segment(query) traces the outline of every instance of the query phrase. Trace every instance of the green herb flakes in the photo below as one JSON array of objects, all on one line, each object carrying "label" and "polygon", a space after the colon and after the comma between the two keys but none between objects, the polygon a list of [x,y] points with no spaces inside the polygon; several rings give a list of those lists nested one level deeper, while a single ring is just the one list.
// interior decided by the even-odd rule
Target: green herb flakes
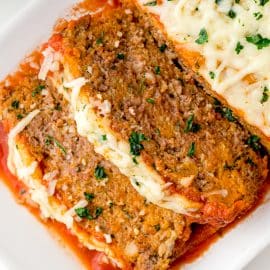
[{"label": "green herb flakes", "polygon": [[105,134],[101,136],[102,140],[103,141],[107,141],[107,135]]},{"label": "green herb flakes", "polygon": [[157,66],[154,68],[155,74],[160,75],[161,71],[159,66]]},{"label": "green herb flakes", "polygon": [[259,2],[261,6],[263,6],[269,2],[269,0],[260,0]]},{"label": "green herb flakes", "polygon": [[144,149],[144,146],[140,143],[146,140],[146,138],[144,134],[137,132],[132,132],[130,138],[129,137],[130,149],[130,153],[135,156],[139,156],[141,151]]},{"label": "green herb flakes", "polygon": [[157,5],[157,1],[152,1],[145,3],[144,6],[156,6]]},{"label": "green herb flakes", "polygon": [[254,12],[253,14],[256,19],[256,20],[260,20],[263,16],[264,15],[260,12]]},{"label": "green herb flakes", "polygon": [[231,109],[224,107],[223,110],[222,115],[230,122],[235,122],[236,120],[236,118],[235,118]]},{"label": "green herb flakes", "polygon": [[92,201],[95,197],[96,196],[92,193],[90,193],[84,192],[85,199],[88,201]]},{"label": "green herb flakes", "polygon": [[147,98],[146,101],[151,104],[154,104],[155,102],[156,101],[152,98]]},{"label": "green herb flakes", "polygon": [[97,219],[103,212],[103,208],[99,207],[96,208],[94,212],[94,216],[90,214],[90,213],[89,209],[85,207],[83,207],[75,209],[75,213],[81,218],[85,218],[89,220]]},{"label": "green herb flakes", "polygon": [[187,154],[189,158],[190,157],[193,157],[195,153],[195,144],[196,143],[192,142],[189,149]]},{"label": "green herb flakes", "polygon": [[32,93],[32,97],[34,97],[39,94],[40,94],[43,89],[45,89],[45,86],[43,85],[39,85],[39,87],[38,85]]},{"label": "green herb flakes", "polygon": [[231,122],[235,122],[237,119],[233,114],[232,110],[228,109],[230,108],[224,107],[223,107],[221,103],[216,99],[214,99],[214,105],[215,111],[219,113],[225,118],[229,121]]},{"label": "green herb flakes", "polygon": [[259,137],[255,135],[251,135],[247,140],[247,144],[254,150],[257,151],[261,149],[260,139]]},{"label": "green herb flakes", "polygon": [[132,159],[133,163],[137,165],[138,164],[139,164],[136,158],[137,157],[133,157]]},{"label": "green herb flakes", "polygon": [[80,207],[82,208],[77,208],[75,209],[75,213],[81,218],[85,218],[89,220],[93,220],[93,216],[90,214],[89,210],[85,207]]},{"label": "green herb flakes", "polygon": [[66,155],[67,153],[66,149],[65,148],[58,140],[53,137],[49,135],[47,135],[45,141],[45,145],[47,145],[47,146],[51,144],[52,143],[54,143],[62,152],[62,153]]},{"label": "green herb flakes", "polygon": [[269,89],[266,87],[264,87],[262,97],[260,103],[261,101],[261,104],[265,103],[265,101],[266,103],[269,97]]},{"label": "green herb flakes", "polygon": [[231,9],[230,9],[227,15],[232,19],[234,19],[237,15],[235,11]]},{"label": "green herb flakes", "polygon": [[159,47],[160,52],[163,52],[161,53],[165,52],[165,51],[167,47],[167,45],[165,43],[163,44]]},{"label": "green herb flakes", "polygon": [[104,40],[104,32],[101,32],[101,33],[100,37],[96,40],[96,44],[99,45],[103,44]]},{"label": "green herb flakes", "polygon": [[238,41],[236,46],[235,49],[236,53],[239,54],[240,54],[241,50],[245,49],[244,48],[244,46]]},{"label": "green herb flakes", "polygon": [[97,207],[95,210],[95,219],[97,219],[103,212],[103,208],[101,207]]},{"label": "green herb flakes", "polygon": [[11,104],[12,108],[17,109],[19,108],[20,102],[18,100],[14,100]]},{"label": "green herb flakes", "polygon": [[199,37],[194,41],[198,44],[201,45],[208,42],[208,34],[205,28],[202,28],[199,33]]},{"label": "green herb flakes", "polygon": [[211,79],[215,79],[215,74],[212,70],[211,72],[210,70],[209,75]]},{"label": "green herb flakes", "polygon": [[190,116],[189,117],[186,122],[186,125],[184,131],[185,133],[192,132],[194,133],[199,131],[201,128],[199,124],[195,123],[194,122],[194,114],[193,114]]},{"label": "green herb flakes", "polygon": [[257,48],[259,50],[269,46],[270,44],[270,39],[262,37],[260,34],[255,34],[257,35],[248,36],[246,37],[246,41],[250,43],[255,45]]},{"label": "green herb flakes", "polygon": [[125,57],[126,56],[122,53],[118,53],[117,56],[117,57],[119,60],[123,60]]},{"label": "green herb flakes", "polygon": [[95,169],[94,176],[95,174],[95,178],[100,180],[106,178],[107,176],[106,172],[105,171],[104,167],[98,165]]}]

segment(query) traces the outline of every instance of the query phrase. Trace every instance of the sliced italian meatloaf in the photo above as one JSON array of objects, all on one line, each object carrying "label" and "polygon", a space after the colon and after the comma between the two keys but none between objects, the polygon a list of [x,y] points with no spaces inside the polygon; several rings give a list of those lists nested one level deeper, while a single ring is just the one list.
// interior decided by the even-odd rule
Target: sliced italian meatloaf
[{"label": "sliced italian meatloaf", "polygon": [[[85,16],[77,20],[63,23],[49,42],[43,53],[45,58],[38,78],[51,80],[61,94],[68,100],[76,122],[79,134],[87,138],[93,144],[96,151],[117,166],[122,173],[127,176],[135,189],[149,201],[164,208],[190,216],[199,222],[222,226],[232,221],[237,216],[245,212],[254,204],[261,186],[267,175],[267,157],[258,137],[251,134],[240,125],[230,109],[225,107],[218,101],[208,95],[188,70],[183,68],[172,46],[157,28],[153,26],[150,18],[139,10],[131,3],[122,3],[117,7],[109,9],[95,15]],[[61,67],[57,70],[51,68],[60,61]],[[107,136],[106,142],[101,140],[102,136]]]}]

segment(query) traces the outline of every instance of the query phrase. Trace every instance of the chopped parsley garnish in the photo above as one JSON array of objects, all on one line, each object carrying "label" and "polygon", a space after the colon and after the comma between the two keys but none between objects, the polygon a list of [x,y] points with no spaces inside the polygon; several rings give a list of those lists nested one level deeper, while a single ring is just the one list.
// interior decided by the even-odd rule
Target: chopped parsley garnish
[{"label": "chopped parsley garnish", "polygon": [[157,5],[157,1],[150,1],[152,2],[148,2],[143,5],[145,6],[156,6]]},{"label": "chopped parsley garnish", "polygon": [[93,216],[90,214],[89,210],[85,207],[81,207],[76,209],[75,208],[75,213],[81,218],[86,218],[90,220],[93,220]]},{"label": "chopped parsley garnish", "polygon": [[64,154],[66,155],[67,152],[65,148],[58,140],[53,137],[49,135],[46,136],[45,144],[48,145],[49,145],[53,142],[63,153]]},{"label": "chopped parsley garnish", "polygon": [[235,122],[237,120],[236,118],[233,114],[232,110],[228,109],[230,108],[224,107],[223,107],[221,103],[216,99],[215,98],[214,103],[215,111],[219,113],[225,118],[229,121],[231,122]]},{"label": "chopped parsley garnish", "polygon": [[90,193],[84,192],[84,195],[87,201],[92,201],[95,197],[96,196],[92,193]]},{"label": "chopped parsley garnish", "polygon": [[235,3],[239,4],[240,2],[240,0],[235,0]]},{"label": "chopped parsley garnish", "polygon": [[231,109],[225,107],[224,109],[223,107],[223,111],[222,115],[230,122],[235,122],[236,120],[236,118],[235,118]]},{"label": "chopped parsley garnish", "polygon": [[160,231],[161,227],[160,228],[160,224],[156,224],[155,226],[154,224],[154,227],[157,232]]},{"label": "chopped parsley garnish", "polygon": [[255,12],[254,14],[253,12],[254,18],[255,16],[256,20],[260,20],[263,16],[264,15],[260,12]]},{"label": "chopped parsley garnish", "polygon": [[211,79],[215,79],[215,74],[212,70],[211,72],[210,70],[209,75]]},{"label": "chopped parsley garnish", "polygon": [[126,56],[122,53],[118,53],[117,56],[117,57],[119,60],[123,60],[125,57]]},{"label": "chopped parsley garnish", "polygon": [[85,218],[89,220],[97,219],[102,213],[103,212],[103,208],[99,207],[98,206],[95,210],[94,216],[90,214],[90,213],[89,209],[85,207],[83,207],[75,209],[75,213],[81,218]]},{"label": "chopped parsley garnish", "polygon": [[199,33],[199,37],[195,40],[196,43],[201,45],[208,42],[208,34],[205,28],[202,28]]},{"label": "chopped parsley garnish", "polygon": [[260,5],[263,6],[270,1],[268,0],[260,0]]},{"label": "chopped parsley garnish", "polygon": [[17,109],[19,108],[20,102],[18,100],[14,100],[11,104],[12,108]]},{"label": "chopped parsley garnish", "polygon": [[195,153],[195,144],[196,143],[192,142],[189,149],[187,154],[189,157],[193,157]]},{"label": "chopped parsley garnish", "polygon": [[95,169],[94,176],[95,174],[96,179],[103,179],[107,177],[107,175],[104,169],[104,167],[98,165]]},{"label": "chopped parsley garnish", "polygon": [[231,9],[230,9],[227,15],[232,19],[234,19],[236,16],[237,15],[235,11]]},{"label": "chopped parsley garnish", "polygon": [[101,33],[100,37],[96,40],[96,44],[98,45],[103,44],[104,40],[103,41],[104,37],[104,32],[101,32]]},{"label": "chopped parsley garnish", "polygon": [[115,203],[111,202],[109,204],[109,208],[112,208],[114,204]]},{"label": "chopped parsley garnish", "polygon": [[194,132],[194,133],[200,130],[200,128],[201,128],[199,124],[195,123],[194,122],[194,114],[192,114],[187,120],[186,125],[184,131],[186,133],[190,132]]},{"label": "chopped parsley garnish", "polygon": [[140,187],[140,183],[136,180],[134,181],[136,186]]},{"label": "chopped parsley garnish", "polygon": [[261,102],[262,105],[264,103],[268,100],[269,96],[269,92],[268,94],[269,90],[266,86],[265,88],[264,86],[263,93],[260,103]]},{"label": "chopped parsley garnish", "polygon": [[132,159],[133,163],[137,165],[138,163],[137,159],[135,158],[137,157],[133,157]]},{"label": "chopped parsley garnish", "polygon": [[39,95],[44,88],[45,90],[45,86],[43,85],[39,85],[39,87],[38,85],[32,93],[32,97],[35,97],[38,93]]},{"label": "chopped parsley garnish", "polygon": [[101,136],[103,141],[107,141],[107,135],[105,134]]},{"label": "chopped parsley garnish", "polygon": [[103,208],[99,207],[98,206],[95,210],[95,219],[96,219],[102,214],[103,210]]},{"label": "chopped parsley garnish", "polygon": [[144,146],[140,143],[146,140],[146,138],[144,134],[138,132],[134,132],[133,130],[129,139],[130,147],[130,153],[135,156],[139,156],[141,151],[144,149]]},{"label": "chopped parsley garnish", "polygon": [[268,47],[270,44],[270,39],[262,37],[260,34],[255,34],[257,35],[248,36],[246,37],[246,41],[257,46],[258,51],[259,50],[265,48],[263,47]]},{"label": "chopped parsley garnish", "polygon": [[146,101],[151,104],[154,104],[155,102],[156,101],[152,98],[147,98]]},{"label": "chopped parsley garnish", "polygon": [[215,3],[218,4],[223,0],[215,0]]},{"label": "chopped parsley garnish", "polygon": [[60,103],[57,103],[55,107],[55,110],[60,111],[62,111],[62,107],[61,107]]},{"label": "chopped parsley garnish", "polygon": [[159,47],[160,52],[162,52],[162,53],[166,50],[167,46],[165,43],[163,44]]},{"label": "chopped parsley garnish", "polygon": [[160,73],[160,68],[161,67],[157,66],[153,69],[155,70],[155,74],[159,75]]},{"label": "chopped parsley garnish", "polygon": [[248,138],[247,143],[253,150],[257,151],[261,149],[260,139],[259,137],[255,135],[252,135]]},{"label": "chopped parsley garnish", "polygon": [[236,53],[239,54],[240,53],[243,48],[244,50],[244,46],[238,41],[236,46],[235,49]]},{"label": "chopped parsley garnish", "polygon": [[17,117],[18,121],[19,120],[23,118],[23,115],[22,114],[18,114]]}]

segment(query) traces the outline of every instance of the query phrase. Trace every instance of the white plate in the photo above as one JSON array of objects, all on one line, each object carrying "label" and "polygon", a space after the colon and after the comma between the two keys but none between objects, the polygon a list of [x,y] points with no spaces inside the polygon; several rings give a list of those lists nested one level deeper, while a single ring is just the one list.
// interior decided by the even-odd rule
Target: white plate
[{"label": "white plate", "polygon": [[[0,229],[0,269],[21,270],[56,270],[60,269],[71,270],[82,269],[81,265],[74,256],[60,245],[53,238],[39,222],[35,220],[27,210],[15,203],[12,197],[4,186],[0,183],[0,210],[1,214]],[[19,62],[26,54],[31,52],[37,45],[44,41],[49,37],[51,29],[57,18],[61,17],[68,6],[77,1],[75,0],[37,0],[35,1],[30,1],[21,11],[14,20],[10,21],[0,32],[0,81],[6,75],[14,70]],[[260,252],[265,247],[270,243],[270,203],[264,203],[252,214],[218,241],[199,259],[190,265],[186,266],[184,270],[237,270],[242,268]]]}]

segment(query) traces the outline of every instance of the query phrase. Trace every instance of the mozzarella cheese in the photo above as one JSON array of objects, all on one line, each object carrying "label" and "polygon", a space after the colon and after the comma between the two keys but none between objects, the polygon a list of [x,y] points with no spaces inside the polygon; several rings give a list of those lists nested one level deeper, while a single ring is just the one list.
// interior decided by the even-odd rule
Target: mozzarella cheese
[{"label": "mozzarella cheese", "polygon": [[[205,59],[204,64],[199,67],[199,72],[211,86],[216,93],[224,98],[232,108],[241,111],[241,116],[245,119],[247,123],[257,128],[267,136],[270,137],[270,99],[263,100],[263,90],[268,95],[268,88],[270,92],[270,46],[268,46],[270,41],[270,1],[263,4],[258,0],[242,0],[237,3],[233,0],[222,0],[218,1],[210,0],[175,0],[171,1],[163,0],[161,4],[156,4],[156,1],[146,0],[137,0],[140,6],[158,17],[169,37],[187,51],[193,51],[198,53]],[[264,39],[265,45],[263,48],[259,48],[256,44],[247,41],[247,37],[259,36]],[[203,28],[208,36],[208,41],[202,44],[198,44],[199,33]]]}]

